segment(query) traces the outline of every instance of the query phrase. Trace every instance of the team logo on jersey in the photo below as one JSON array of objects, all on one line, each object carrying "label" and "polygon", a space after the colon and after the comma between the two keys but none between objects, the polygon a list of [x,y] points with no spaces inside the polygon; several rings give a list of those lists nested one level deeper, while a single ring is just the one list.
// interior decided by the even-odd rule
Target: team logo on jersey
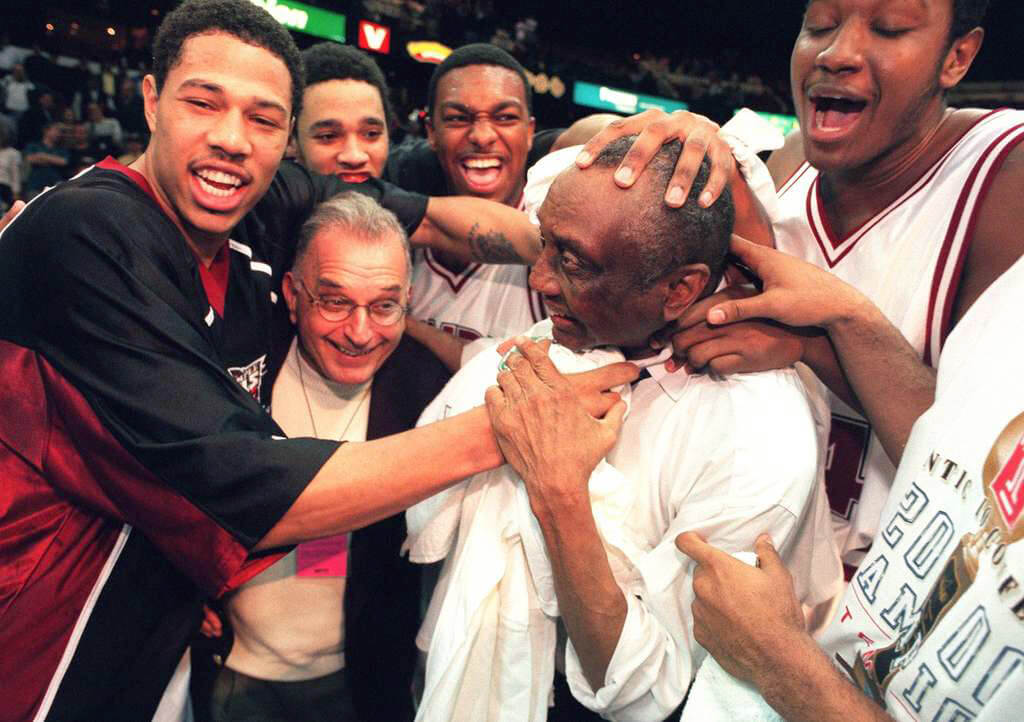
[{"label": "team logo on jersey", "polygon": [[263,377],[266,371],[266,355],[264,354],[249,364],[243,367],[229,367],[227,370],[236,381],[258,401],[260,397],[261,386]]},{"label": "team logo on jersey", "polygon": [[996,479],[991,485],[996,507],[999,511],[1007,527],[1012,528],[1016,525],[1024,508],[1024,441],[1020,441],[1016,446],[1009,459]]}]

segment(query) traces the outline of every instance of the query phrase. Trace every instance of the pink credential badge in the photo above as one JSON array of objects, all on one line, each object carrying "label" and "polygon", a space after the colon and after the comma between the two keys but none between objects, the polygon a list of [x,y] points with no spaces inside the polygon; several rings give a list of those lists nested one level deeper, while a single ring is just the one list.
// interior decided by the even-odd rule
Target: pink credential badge
[{"label": "pink credential badge", "polygon": [[298,577],[345,577],[347,573],[347,563],[349,540],[350,534],[346,533],[299,544],[296,551],[296,572]]}]

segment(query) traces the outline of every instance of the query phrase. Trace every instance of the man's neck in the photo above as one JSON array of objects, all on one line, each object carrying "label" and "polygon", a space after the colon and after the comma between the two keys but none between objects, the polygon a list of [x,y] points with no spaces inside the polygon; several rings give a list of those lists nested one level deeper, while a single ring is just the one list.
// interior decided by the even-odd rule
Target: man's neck
[{"label": "man's neck", "polygon": [[148,183],[159,206],[178,228],[181,232],[186,242],[194,254],[205,267],[210,267],[218,253],[228,240],[228,236],[224,234],[206,234],[196,229],[188,230],[182,222],[181,218],[164,193],[153,172],[149,160],[149,149],[131,163],[128,167],[142,175]]},{"label": "man's neck", "polygon": [[636,360],[649,358],[662,352],[659,350],[653,349],[649,346],[633,347],[619,347],[626,360]]},{"label": "man's neck", "polygon": [[321,372],[314,362],[310,360],[298,336],[293,341],[296,367],[299,377],[309,390],[315,392],[319,389],[325,390],[331,396],[336,397],[340,400],[350,400],[363,393],[372,382],[372,378],[368,381],[357,384],[348,384],[334,381]]},{"label": "man's neck", "polygon": [[954,111],[943,106],[931,114],[929,119],[921,124],[921,130],[916,137],[910,139],[901,147],[859,168],[843,171],[825,171],[820,174],[822,197],[831,226],[842,237],[900,197],[920,176],[954,142],[959,130],[956,123],[946,123]]}]

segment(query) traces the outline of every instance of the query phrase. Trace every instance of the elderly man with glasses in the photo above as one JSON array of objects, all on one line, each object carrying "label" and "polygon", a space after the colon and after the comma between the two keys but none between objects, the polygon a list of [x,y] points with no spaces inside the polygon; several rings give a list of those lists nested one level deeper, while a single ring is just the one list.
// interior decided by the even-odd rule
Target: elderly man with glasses
[{"label": "elderly man with glasses", "polygon": [[[220,667],[198,653],[194,700],[199,719],[412,719],[410,681],[415,659],[414,638],[418,621],[419,570],[398,555],[406,530],[401,514],[345,535],[303,544],[227,598],[224,611],[235,636]],[[293,268],[285,277],[282,290],[290,318],[297,332],[272,389],[272,415],[287,434],[350,441],[366,440],[410,429],[425,406],[440,390],[449,376],[440,362],[418,342],[403,336],[410,286],[409,244],[396,217],[364,195],[348,193],[322,204],[302,227]],[[221,619],[208,614],[207,631],[216,631]]]}]

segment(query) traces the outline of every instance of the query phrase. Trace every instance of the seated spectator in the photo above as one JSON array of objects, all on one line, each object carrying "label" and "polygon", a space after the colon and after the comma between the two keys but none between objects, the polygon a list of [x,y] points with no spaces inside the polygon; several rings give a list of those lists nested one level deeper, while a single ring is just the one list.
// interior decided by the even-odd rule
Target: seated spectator
[{"label": "seated spectator", "polygon": [[125,76],[121,80],[118,93],[115,99],[115,107],[113,115],[119,122],[124,132],[145,135],[148,131],[145,120],[142,96],[139,92],[139,85],[137,79]]},{"label": "seated spectator", "polygon": [[56,97],[53,91],[46,87],[38,87],[30,103],[29,108],[20,115],[18,122],[18,138],[20,145],[40,141],[47,126],[60,118],[57,107]]},{"label": "seated spectator", "polygon": [[0,36],[0,72],[5,73],[11,72],[16,65],[22,62],[27,55],[29,51],[13,44],[8,32],[4,31]]},{"label": "seated spectator", "polygon": [[4,77],[1,82],[5,97],[5,112],[16,121],[30,108],[29,93],[37,87],[25,74],[24,66],[19,63],[14,65],[10,74]]},{"label": "seated spectator", "polygon": [[93,102],[105,102],[106,99],[102,90],[100,76],[92,72],[86,71],[83,78],[84,82],[81,86],[76,89],[72,97],[71,105],[77,118],[86,118],[88,105]]},{"label": "seated spectator", "polygon": [[[300,546],[225,600],[234,639],[223,667],[211,670],[197,655],[193,702],[200,720],[411,720],[413,712],[410,684],[415,658],[414,638],[419,620],[419,569],[398,555],[406,530],[401,513],[354,532]],[[363,195],[350,192],[322,204],[302,227],[293,269],[284,277],[283,295],[298,333],[272,390],[272,415],[287,435],[360,442],[410,429],[425,406],[442,388],[449,375],[439,360],[417,342],[403,335],[409,292],[411,259],[406,235],[394,215]]]},{"label": "seated spectator", "polygon": [[21,188],[22,155],[18,150],[10,146],[8,131],[0,126],[0,212],[5,212],[12,204],[16,200],[20,198]]},{"label": "seated spectator", "polygon": [[117,118],[107,117],[105,113],[104,105],[98,102],[90,102],[86,108],[86,117],[88,124],[89,146],[93,154],[101,158],[119,152],[122,141],[122,128]]},{"label": "seated spectator", "polygon": [[61,127],[60,123],[50,123],[43,132],[41,141],[28,143],[25,148],[25,159],[31,168],[24,184],[24,198],[29,200],[47,187],[55,185],[66,178],[65,172],[69,165],[71,153],[60,145]]},{"label": "seated spectator", "polygon": [[126,133],[123,137],[123,151],[121,155],[117,157],[117,161],[123,165],[129,165],[142,155],[145,146],[141,135],[133,133]]}]

